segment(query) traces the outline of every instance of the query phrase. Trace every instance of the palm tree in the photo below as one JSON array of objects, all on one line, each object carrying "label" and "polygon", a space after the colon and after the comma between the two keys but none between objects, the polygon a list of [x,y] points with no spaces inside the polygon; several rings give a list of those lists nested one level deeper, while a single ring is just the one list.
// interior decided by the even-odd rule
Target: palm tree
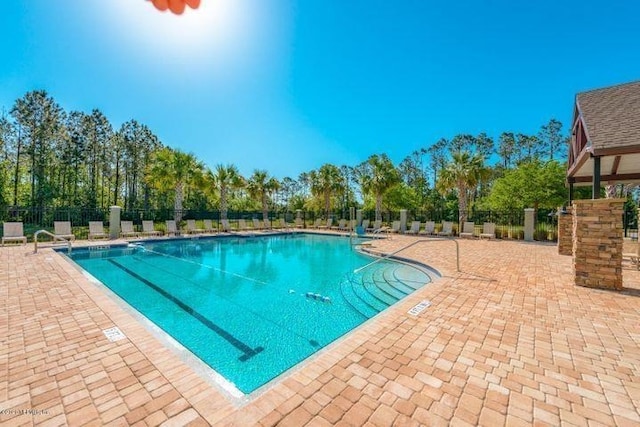
[{"label": "palm tree", "polygon": [[182,220],[182,215],[184,195],[187,188],[199,186],[202,182],[202,178],[204,167],[202,163],[192,154],[172,149],[167,147],[160,150],[155,153],[147,171],[147,179],[150,183],[150,185],[162,191],[173,190],[175,193],[175,200],[174,205],[175,215],[174,219],[178,222]]},{"label": "palm tree", "polygon": [[213,175],[215,186],[219,192],[220,200],[220,219],[227,220],[228,202],[228,192],[231,190],[240,188],[245,185],[245,180],[240,174],[236,166],[231,164],[227,165],[218,164],[215,169],[215,173]]},{"label": "palm tree", "polygon": [[268,215],[269,211],[268,206],[269,199],[271,194],[279,189],[280,185],[277,179],[269,176],[267,170],[255,170],[247,182],[247,189],[251,197],[261,203],[263,216],[263,220],[268,219]]},{"label": "palm tree", "polygon": [[451,162],[447,163],[441,172],[439,179],[436,185],[437,189],[443,194],[453,190],[457,190],[458,196],[459,218],[459,224],[465,223],[467,216],[467,211],[469,191],[477,186],[486,174],[487,170],[484,166],[484,159],[480,154],[473,155],[467,151],[459,151],[453,153]]},{"label": "palm tree", "polygon": [[328,219],[331,207],[331,196],[336,192],[342,191],[344,188],[344,184],[340,169],[332,164],[325,164],[318,170],[311,171],[309,175],[311,186],[311,191],[314,196],[323,198],[325,212]]},{"label": "palm tree", "polygon": [[386,154],[380,155],[373,155],[364,163],[360,165],[358,172],[358,179],[364,193],[372,194],[375,198],[375,216],[376,220],[381,220],[381,214],[383,197],[387,191],[396,185],[401,182],[400,174]]}]

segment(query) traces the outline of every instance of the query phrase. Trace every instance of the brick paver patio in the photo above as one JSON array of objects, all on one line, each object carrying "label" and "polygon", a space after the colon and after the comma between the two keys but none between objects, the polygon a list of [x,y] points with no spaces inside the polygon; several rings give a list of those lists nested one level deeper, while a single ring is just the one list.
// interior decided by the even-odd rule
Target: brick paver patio
[{"label": "brick paver patio", "polygon": [[[58,254],[44,247],[34,254],[32,245],[0,248],[0,312],[0,376],[0,424],[13,426],[28,425],[271,425],[298,426],[477,425],[496,426],[539,425],[620,426],[640,424],[640,271],[624,267],[624,291],[619,293],[574,287],[570,257],[557,255],[556,246],[509,241],[459,240],[461,272],[455,270],[455,247],[451,241],[428,242],[414,247],[401,254],[433,266],[444,276],[410,296],[249,399],[233,399],[212,383],[206,371],[184,361],[190,358],[180,353]],[[413,237],[395,236],[390,240],[375,242],[373,249],[387,252],[413,241]],[[101,331],[117,325],[128,338],[111,343]],[[416,317],[406,313],[409,309],[425,298],[433,304]]]}]

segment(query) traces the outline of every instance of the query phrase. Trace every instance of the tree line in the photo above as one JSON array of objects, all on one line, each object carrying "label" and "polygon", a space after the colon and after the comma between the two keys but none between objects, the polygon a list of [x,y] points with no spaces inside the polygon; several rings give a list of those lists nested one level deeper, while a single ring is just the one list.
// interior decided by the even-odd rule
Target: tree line
[{"label": "tree line", "polygon": [[79,207],[104,209],[111,205],[120,205],[126,209],[220,210],[223,219],[229,210],[259,210],[266,216],[269,211],[305,209],[325,215],[354,206],[373,210],[378,219],[383,211],[406,209],[417,212],[438,209],[459,212],[459,220],[464,220],[471,209],[507,210],[527,207],[554,208],[566,202],[565,163],[568,138],[558,120],[551,119],[534,135],[503,131],[496,140],[484,133],[478,135],[460,134],[451,139],[441,139],[410,153],[396,166],[386,154],[374,154],[357,165],[325,165],[295,177],[275,178],[264,169],[257,169],[248,177],[242,177],[236,166],[231,164],[206,165],[194,155],[165,145],[149,127],[132,119],[115,128],[101,111],[66,111],[44,90],[34,90],[17,99],[9,109],[3,109],[0,118],[0,206],[38,208]]}]

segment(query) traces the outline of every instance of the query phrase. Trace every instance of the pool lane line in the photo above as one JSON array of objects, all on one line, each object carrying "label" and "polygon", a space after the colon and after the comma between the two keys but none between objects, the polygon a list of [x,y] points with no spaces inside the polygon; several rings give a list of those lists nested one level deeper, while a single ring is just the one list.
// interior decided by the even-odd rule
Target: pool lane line
[{"label": "pool lane line", "polygon": [[170,258],[176,259],[184,262],[189,263],[203,267],[209,269],[234,276],[242,279],[254,282],[265,285],[269,284],[265,282],[257,279],[255,279],[235,273],[224,270],[211,266],[186,259],[172,255],[159,252],[145,248],[144,247],[144,251]]},{"label": "pool lane line", "polygon": [[243,353],[239,358],[240,361],[246,361],[255,355],[263,351],[264,347],[257,347],[253,349],[213,322],[191,307],[153,283],[112,259],[108,259],[109,262],[162,295],[174,303],[184,311],[199,321],[228,342],[230,344]]}]

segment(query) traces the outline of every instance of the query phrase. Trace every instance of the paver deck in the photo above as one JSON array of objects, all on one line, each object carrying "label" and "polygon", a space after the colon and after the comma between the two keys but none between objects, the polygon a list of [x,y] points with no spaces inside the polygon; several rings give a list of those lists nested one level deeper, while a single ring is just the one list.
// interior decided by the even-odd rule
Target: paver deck
[{"label": "paver deck", "polygon": [[[184,357],[150,332],[147,326],[53,250],[42,247],[35,255],[30,246],[0,248],[0,425],[32,425],[276,425],[291,426],[478,425],[495,426],[540,425],[640,425],[640,272],[628,266],[623,269],[625,291],[616,293],[573,286],[571,257],[557,255],[556,246],[512,241],[459,240],[461,273],[455,270],[455,246],[449,240],[419,244],[401,254],[437,268],[444,276],[392,307],[244,403],[231,400],[199,370],[184,362]],[[412,241],[416,237],[396,236],[373,244],[373,249],[387,253]],[[127,337],[113,343],[101,331],[117,325]],[[433,304],[417,316],[406,314],[409,309],[425,298]]]}]

